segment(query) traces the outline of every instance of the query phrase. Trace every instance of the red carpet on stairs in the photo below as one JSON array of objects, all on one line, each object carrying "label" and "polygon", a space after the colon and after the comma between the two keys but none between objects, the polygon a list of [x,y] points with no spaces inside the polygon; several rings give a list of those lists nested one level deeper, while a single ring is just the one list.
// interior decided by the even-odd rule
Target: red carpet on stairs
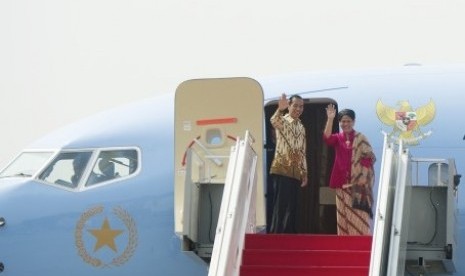
[{"label": "red carpet on stairs", "polygon": [[367,276],[369,272],[372,236],[338,236],[334,235],[288,234],[247,234],[245,238],[245,244],[240,272],[240,276],[298,276],[302,275],[321,276]]}]

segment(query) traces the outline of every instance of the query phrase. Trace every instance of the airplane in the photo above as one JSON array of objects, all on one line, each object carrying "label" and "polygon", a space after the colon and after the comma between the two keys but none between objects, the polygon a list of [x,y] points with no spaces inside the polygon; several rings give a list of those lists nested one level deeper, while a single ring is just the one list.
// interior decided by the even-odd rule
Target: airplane
[{"label": "airplane", "polygon": [[[385,268],[369,275],[426,275],[436,261],[444,265],[435,275],[465,274],[465,263],[458,261],[464,257],[465,205],[459,183],[465,164],[464,128],[459,115],[463,105],[460,99],[465,85],[465,65],[448,66],[405,66],[397,68],[386,68],[292,73],[266,77],[244,77],[193,79],[182,82],[175,91],[101,112],[54,131],[29,145],[0,171],[0,275],[238,275],[237,270],[214,274],[212,267],[222,265],[216,261],[221,254],[217,246],[221,242],[243,244],[244,232],[229,230],[228,234],[237,234],[234,241],[226,233],[225,220],[232,215],[225,207],[226,190],[234,188],[232,171],[238,150],[243,148],[250,156],[245,170],[239,170],[255,188],[246,207],[253,212],[247,231],[256,235],[266,234],[271,208],[268,170],[274,154],[273,131],[269,119],[276,109],[280,94],[300,94],[304,99],[305,107],[301,119],[307,131],[308,142],[309,186],[303,189],[299,204],[299,231],[306,234],[335,235],[336,216],[333,194],[327,184],[334,153],[322,142],[322,133],[326,119],[325,107],[334,103],[338,109],[350,108],[356,111],[355,129],[368,137],[377,155],[375,195],[376,199],[371,266],[381,265]],[[393,176],[408,175],[409,197],[396,206],[399,195],[392,192],[402,190],[380,185],[390,176],[393,184],[398,182]],[[396,243],[403,257],[388,255],[386,242]],[[405,161],[408,170],[389,175],[389,169]],[[445,244],[434,255],[438,259],[432,262],[428,259],[435,243]],[[389,202],[395,206],[388,213],[392,220],[386,220],[384,209]],[[386,158],[389,152],[400,157],[396,162]],[[398,228],[397,217],[404,220],[403,229]],[[389,264],[398,266],[395,271],[387,272]],[[403,242],[399,243],[398,231],[404,233]],[[336,123],[333,132],[340,131]]]}]

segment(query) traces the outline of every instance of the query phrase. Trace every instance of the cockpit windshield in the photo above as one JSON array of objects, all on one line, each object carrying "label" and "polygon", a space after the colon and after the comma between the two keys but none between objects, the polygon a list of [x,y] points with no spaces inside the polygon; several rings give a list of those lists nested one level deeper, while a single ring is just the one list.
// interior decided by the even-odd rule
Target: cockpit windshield
[{"label": "cockpit windshield", "polygon": [[98,184],[102,182],[109,181],[126,177],[133,174],[137,170],[139,166],[138,157],[138,152],[135,150],[129,150],[126,149],[122,150],[108,150],[100,151],[92,170],[86,182],[86,187],[92,186]]},{"label": "cockpit windshield", "polygon": [[84,152],[63,152],[57,155],[55,158],[39,176],[39,179],[47,182],[61,185],[66,187],[73,188],[77,187],[92,154],[92,151],[86,151]]},{"label": "cockpit windshield", "polygon": [[133,148],[115,149],[110,149],[69,150],[60,152],[43,170],[38,176],[37,179],[44,182],[69,189],[74,189],[78,187],[93,187],[103,183],[107,183],[126,178],[134,174],[138,170],[140,161],[139,151]]},{"label": "cockpit windshield", "polygon": [[31,177],[37,173],[39,169],[43,167],[53,154],[53,151],[47,152],[23,152],[12,162],[0,173],[0,178],[9,177]]},{"label": "cockpit windshield", "polygon": [[140,151],[136,148],[101,148],[99,149],[88,149],[64,150],[60,152],[52,151],[27,151],[23,152],[0,173],[0,178],[9,177],[25,177],[29,178],[33,177],[41,182],[67,189],[82,189],[99,186],[101,184],[112,183],[129,177],[133,175],[139,170],[140,164]]}]

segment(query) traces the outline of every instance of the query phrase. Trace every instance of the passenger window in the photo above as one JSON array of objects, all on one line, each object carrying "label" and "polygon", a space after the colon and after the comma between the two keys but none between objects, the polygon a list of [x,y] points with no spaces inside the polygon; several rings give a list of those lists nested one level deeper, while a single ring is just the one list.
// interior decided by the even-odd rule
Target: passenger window
[{"label": "passenger window", "polygon": [[220,146],[224,143],[223,138],[223,136],[221,130],[216,128],[212,128],[214,129],[208,129],[206,132],[206,141],[208,146],[213,146],[215,147]]},{"label": "passenger window", "polygon": [[136,150],[111,150],[109,151],[102,151],[99,155],[97,159],[87,182],[85,186],[91,186],[96,184],[113,180],[128,176],[132,174],[137,170],[138,166],[138,155]]}]

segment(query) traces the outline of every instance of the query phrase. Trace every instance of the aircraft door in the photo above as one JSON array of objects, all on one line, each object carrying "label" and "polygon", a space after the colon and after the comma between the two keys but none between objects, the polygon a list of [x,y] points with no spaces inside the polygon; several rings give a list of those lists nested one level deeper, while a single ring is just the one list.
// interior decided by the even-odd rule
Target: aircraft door
[{"label": "aircraft door", "polygon": [[[256,140],[253,147],[258,156],[257,170],[262,172],[263,130],[263,92],[259,82],[249,78],[225,78],[221,79],[200,79],[185,81],[177,87],[175,101],[175,232],[183,238],[183,249],[187,251],[195,251],[201,258],[209,258],[213,244],[228,164],[231,147],[235,145],[236,137],[243,137],[247,129]],[[263,176],[260,172],[257,179],[256,226],[266,226],[265,218]]]}]

